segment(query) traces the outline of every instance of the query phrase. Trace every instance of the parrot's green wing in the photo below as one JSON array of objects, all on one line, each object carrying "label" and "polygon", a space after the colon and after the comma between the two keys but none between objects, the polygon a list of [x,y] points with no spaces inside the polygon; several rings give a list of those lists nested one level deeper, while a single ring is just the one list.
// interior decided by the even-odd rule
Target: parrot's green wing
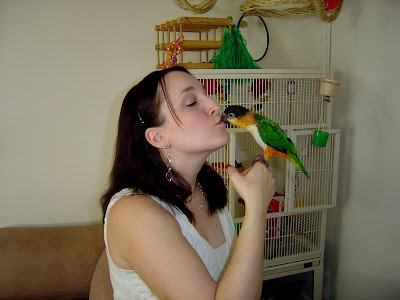
[{"label": "parrot's green wing", "polygon": [[307,178],[311,178],[310,177],[306,169],[299,159],[297,155],[297,151],[292,141],[291,141],[280,127],[279,125],[268,119],[259,114],[255,114],[254,117],[260,137],[265,144],[283,153],[287,154],[286,158],[293,163],[296,167],[302,171]]},{"label": "parrot's green wing", "polygon": [[255,114],[254,116],[260,136],[264,143],[272,147],[281,152],[286,153],[290,152],[294,154],[297,152],[295,147],[291,140],[287,136],[280,126],[271,120],[259,114]]}]

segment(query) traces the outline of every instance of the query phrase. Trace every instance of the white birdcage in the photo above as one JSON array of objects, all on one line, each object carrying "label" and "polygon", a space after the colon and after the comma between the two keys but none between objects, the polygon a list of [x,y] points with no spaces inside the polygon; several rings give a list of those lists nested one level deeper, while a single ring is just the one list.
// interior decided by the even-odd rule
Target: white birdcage
[{"label": "white birdcage", "polygon": [[[313,270],[314,275],[314,294],[318,299],[322,286],[323,256],[325,236],[326,209],[336,206],[336,196],[340,131],[331,129],[331,102],[327,102],[319,92],[321,75],[320,71],[300,70],[261,70],[192,70],[193,75],[202,82],[208,95],[220,104],[222,112],[228,105],[240,105],[261,114],[279,124],[295,145],[300,159],[310,175],[310,179],[306,178],[301,171],[285,160],[274,157],[269,162],[269,167],[276,180],[276,193],[271,203],[266,221],[265,244],[264,279]],[[225,169],[226,164],[247,168],[252,165],[254,157],[264,152],[246,129],[236,128],[228,125],[231,141],[227,146],[211,154],[207,161],[223,176],[229,195],[229,208],[239,234],[245,211],[245,207],[230,182]],[[313,132],[317,128],[329,132],[328,144],[324,147],[318,147],[312,144]]]}]

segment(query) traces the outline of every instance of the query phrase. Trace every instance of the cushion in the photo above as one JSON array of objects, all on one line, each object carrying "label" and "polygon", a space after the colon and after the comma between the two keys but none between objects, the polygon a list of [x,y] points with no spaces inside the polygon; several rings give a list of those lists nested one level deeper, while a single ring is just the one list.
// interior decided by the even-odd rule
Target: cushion
[{"label": "cushion", "polygon": [[100,256],[104,249],[103,232],[103,224],[96,225],[34,228],[0,228],[0,294],[3,299],[84,299],[88,299],[90,290],[91,279]]},{"label": "cushion", "polygon": [[110,279],[108,264],[107,258],[105,249],[100,257],[93,275],[90,289],[89,300],[113,300],[113,290],[112,285]]}]

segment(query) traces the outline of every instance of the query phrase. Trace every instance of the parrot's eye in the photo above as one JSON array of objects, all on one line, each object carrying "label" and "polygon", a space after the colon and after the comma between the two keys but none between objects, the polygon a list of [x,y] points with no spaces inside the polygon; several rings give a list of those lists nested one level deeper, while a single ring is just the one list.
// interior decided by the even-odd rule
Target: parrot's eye
[{"label": "parrot's eye", "polygon": [[235,114],[233,113],[228,113],[227,117],[230,118],[234,118],[235,116]]}]

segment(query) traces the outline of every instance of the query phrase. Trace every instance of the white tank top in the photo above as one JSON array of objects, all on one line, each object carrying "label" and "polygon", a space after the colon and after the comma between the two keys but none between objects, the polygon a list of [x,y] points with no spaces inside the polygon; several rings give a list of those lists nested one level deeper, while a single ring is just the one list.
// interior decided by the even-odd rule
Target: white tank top
[{"label": "white tank top", "polygon": [[[181,228],[182,233],[187,240],[198,254],[207,268],[212,278],[218,282],[224,269],[231,250],[235,232],[232,218],[226,207],[218,212],[219,218],[225,237],[225,243],[219,247],[214,249],[209,244],[197,231],[187,218],[186,215],[179,210],[169,205],[155,196],[149,196],[155,201],[174,216]],[[150,289],[134,270],[121,269],[113,262],[110,256],[107,241],[107,220],[109,211],[114,204],[122,197],[134,194],[133,190],[126,188],[115,194],[111,199],[106,211],[104,227],[104,237],[109,268],[111,281],[114,292],[114,299],[121,299],[125,300],[130,299],[159,299],[154,295]]]}]

